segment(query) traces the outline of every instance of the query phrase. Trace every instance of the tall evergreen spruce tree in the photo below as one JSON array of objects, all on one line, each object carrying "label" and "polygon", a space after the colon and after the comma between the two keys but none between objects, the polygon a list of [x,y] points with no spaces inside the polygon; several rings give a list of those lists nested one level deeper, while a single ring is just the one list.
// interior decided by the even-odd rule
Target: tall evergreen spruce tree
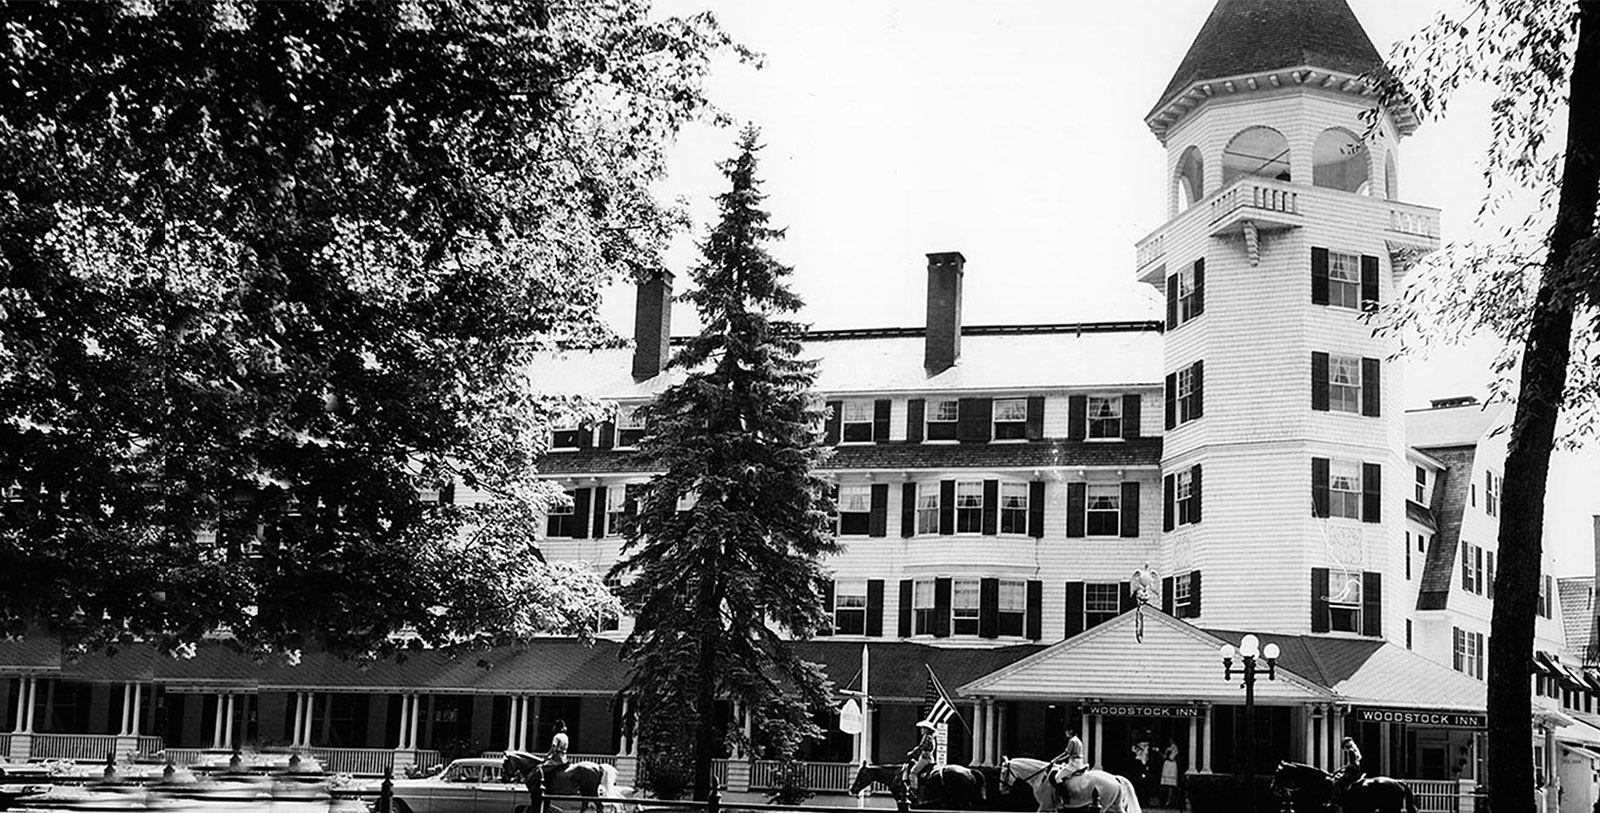
[{"label": "tall evergreen spruce tree", "polygon": [[827,451],[821,444],[822,405],[812,391],[815,362],[798,358],[804,326],[781,318],[803,304],[784,282],[793,270],[774,259],[763,245],[784,235],[770,226],[757,174],[758,130],[750,126],[741,133],[738,156],[719,165],[732,187],[717,198],[722,218],[700,246],[704,260],[691,271],[695,288],[683,298],[695,304],[705,328],[673,357],[671,365],[690,371],[685,381],[663,392],[645,412],[650,431],[641,446],[662,472],[642,491],[623,554],[612,575],[631,575],[620,597],[638,621],[622,653],[633,664],[629,689],[637,699],[642,745],[660,760],[692,751],[694,798],[708,798],[714,752],[721,736],[714,704],[720,699],[735,701],[748,711],[759,742],[776,755],[790,757],[803,738],[821,735],[812,716],[829,701],[822,669],[797,657],[780,633],[806,639],[825,622],[818,586],[825,577],[818,558],[839,549],[831,529],[832,499],[829,486],[815,470]]}]

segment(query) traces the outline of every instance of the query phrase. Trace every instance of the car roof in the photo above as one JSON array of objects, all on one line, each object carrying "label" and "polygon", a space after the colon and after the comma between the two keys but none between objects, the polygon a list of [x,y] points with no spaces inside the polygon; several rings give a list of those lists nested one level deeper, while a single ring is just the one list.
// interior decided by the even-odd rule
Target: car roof
[{"label": "car roof", "polygon": [[475,758],[462,758],[452,761],[451,766],[465,765],[486,766],[500,767],[504,760],[496,758],[477,757]]}]

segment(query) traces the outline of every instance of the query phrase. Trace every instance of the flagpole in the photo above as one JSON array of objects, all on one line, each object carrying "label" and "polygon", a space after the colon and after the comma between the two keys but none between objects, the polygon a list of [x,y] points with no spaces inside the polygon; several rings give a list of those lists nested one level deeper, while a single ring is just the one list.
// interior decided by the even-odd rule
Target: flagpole
[{"label": "flagpole", "polygon": [[871,762],[872,746],[872,729],[873,715],[871,710],[869,686],[869,658],[867,645],[863,644],[861,659],[861,680],[863,725],[860,740],[861,749],[860,758],[862,762]]},{"label": "flagpole", "polygon": [[954,701],[949,695],[929,665],[925,663],[925,667],[931,679],[939,694],[950,706],[952,710],[951,716],[955,717],[962,725],[970,737],[973,732],[969,725],[966,723]]}]

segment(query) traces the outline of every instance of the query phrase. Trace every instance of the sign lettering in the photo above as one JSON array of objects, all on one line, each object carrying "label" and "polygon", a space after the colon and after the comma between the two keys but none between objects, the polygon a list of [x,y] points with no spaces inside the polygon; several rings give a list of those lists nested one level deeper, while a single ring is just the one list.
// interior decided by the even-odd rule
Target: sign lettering
[{"label": "sign lettering", "polygon": [[1087,708],[1087,713],[1110,717],[1156,717],[1193,719],[1201,716],[1199,707],[1191,705],[1118,704],[1089,704]]},{"label": "sign lettering", "polygon": [[1396,708],[1354,707],[1351,712],[1356,721],[1366,723],[1398,723],[1422,727],[1479,730],[1487,730],[1487,714],[1480,712],[1457,712]]}]

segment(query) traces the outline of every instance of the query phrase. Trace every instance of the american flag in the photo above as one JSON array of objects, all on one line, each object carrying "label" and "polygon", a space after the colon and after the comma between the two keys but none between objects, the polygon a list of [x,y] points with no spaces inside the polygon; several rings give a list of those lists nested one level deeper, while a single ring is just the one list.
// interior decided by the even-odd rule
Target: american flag
[{"label": "american flag", "polygon": [[930,708],[924,719],[936,726],[945,724],[956,713],[956,708],[946,693],[931,669],[925,663],[925,668],[928,672],[928,677],[925,688],[924,704]]}]

